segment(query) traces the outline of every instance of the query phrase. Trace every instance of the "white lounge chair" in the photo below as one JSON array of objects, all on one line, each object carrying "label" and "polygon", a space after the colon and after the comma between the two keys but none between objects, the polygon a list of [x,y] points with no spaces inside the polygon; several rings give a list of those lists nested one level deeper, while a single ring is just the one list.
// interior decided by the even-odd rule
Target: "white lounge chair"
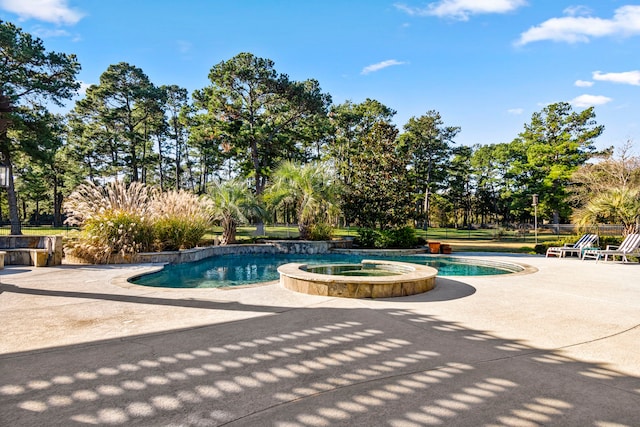
[{"label": "white lounge chair", "polygon": [[633,255],[634,256],[640,257],[640,234],[628,234],[619,246],[607,245],[606,249],[602,250],[599,249],[585,250],[582,259],[592,258],[598,261],[603,257],[607,262],[610,255],[613,261],[616,256],[620,256],[622,261],[625,263],[629,262],[627,256]]},{"label": "white lounge chair", "polygon": [[576,254],[581,258],[582,252],[585,248],[589,248],[593,246],[597,246],[598,242],[598,235],[594,234],[584,234],[575,244],[565,244],[564,246],[556,247],[549,247],[546,252],[546,257],[553,255],[560,257],[564,257],[568,254]]}]

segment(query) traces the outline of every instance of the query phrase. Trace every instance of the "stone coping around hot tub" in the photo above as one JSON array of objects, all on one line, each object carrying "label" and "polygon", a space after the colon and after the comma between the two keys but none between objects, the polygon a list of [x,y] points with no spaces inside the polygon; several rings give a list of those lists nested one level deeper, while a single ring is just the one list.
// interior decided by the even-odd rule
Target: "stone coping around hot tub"
[{"label": "stone coping around hot tub", "polygon": [[306,271],[308,264],[300,263],[288,263],[277,268],[280,275],[280,284],[286,288],[294,291],[313,295],[355,298],[383,298],[413,295],[425,292],[434,289],[437,270],[431,267],[415,264],[392,261],[378,260],[363,260],[361,264],[369,264],[384,265],[406,271],[402,274],[390,276],[348,276],[319,274]]}]

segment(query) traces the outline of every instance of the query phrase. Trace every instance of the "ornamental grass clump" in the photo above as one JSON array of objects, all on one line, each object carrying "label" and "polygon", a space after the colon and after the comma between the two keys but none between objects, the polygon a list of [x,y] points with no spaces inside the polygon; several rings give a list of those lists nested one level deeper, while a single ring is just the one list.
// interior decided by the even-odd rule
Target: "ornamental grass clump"
[{"label": "ornamental grass clump", "polygon": [[160,193],[152,202],[153,222],[156,250],[173,250],[193,248],[197,245],[212,225],[209,202],[206,198],[199,197],[183,190]]},{"label": "ornamental grass clump", "polygon": [[66,244],[66,253],[93,263],[108,263],[117,257],[134,262],[136,253],[154,250],[174,250],[191,248],[197,245],[211,226],[211,219],[209,201],[182,190],[163,193],[154,188],[135,182],[129,185],[119,182],[112,182],[103,187],[90,183],[80,185],[65,201],[64,208],[68,215],[67,224],[80,226],[80,232]]},{"label": "ornamental grass clump", "polygon": [[66,223],[82,227],[80,233],[66,245],[66,252],[73,256],[95,263],[107,263],[116,255],[129,260],[138,252],[149,250],[154,240],[153,227],[151,221],[151,202],[158,191],[136,182],[127,185],[121,182],[112,182],[103,187],[90,183],[80,185],[65,201],[64,208],[68,216]]}]

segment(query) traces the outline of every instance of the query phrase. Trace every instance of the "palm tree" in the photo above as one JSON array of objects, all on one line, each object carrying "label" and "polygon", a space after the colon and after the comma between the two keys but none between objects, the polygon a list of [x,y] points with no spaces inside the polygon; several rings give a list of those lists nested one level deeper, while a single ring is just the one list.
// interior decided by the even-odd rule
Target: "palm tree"
[{"label": "palm tree", "polygon": [[265,201],[272,206],[295,206],[299,232],[301,239],[309,239],[314,226],[328,223],[329,214],[335,207],[335,201],[337,197],[337,188],[329,169],[326,165],[317,163],[301,166],[289,161],[282,163],[272,175],[273,182],[267,189],[264,195]]},{"label": "palm tree", "polygon": [[583,227],[603,221],[611,223],[622,223],[624,228],[623,234],[626,235],[640,232],[640,157],[630,154],[633,146],[630,140],[619,149],[617,156],[610,154],[600,162],[583,166],[573,176],[574,183],[580,184],[575,187],[576,199],[584,206],[575,212],[574,219],[578,225]]},{"label": "palm tree", "polygon": [[223,229],[220,245],[225,245],[235,243],[237,227],[239,224],[249,222],[248,217],[252,215],[262,216],[264,212],[257,200],[249,188],[247,182],[239,179],[235,179],[220,183],[216,183],[209,192],[209,196],[212,202],[211,213],[214,221],[219,221]]},{"label": "palm tree", "polygon": [[617,223],[622,223],[624,235],[640,232],[640,189],[636,188],[632,189],[624,188],[614,188],[609,191],[599,194],[588,202],[585,207],[577,211],[574,217],[577,224],[581,226],[586,226],[603,220],[608,222]]}]

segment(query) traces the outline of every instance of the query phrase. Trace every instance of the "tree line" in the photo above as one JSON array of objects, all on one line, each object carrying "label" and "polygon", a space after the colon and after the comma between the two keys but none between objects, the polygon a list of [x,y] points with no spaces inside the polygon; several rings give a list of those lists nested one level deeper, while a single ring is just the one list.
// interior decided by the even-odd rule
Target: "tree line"
[{"label": "tree line", "polygon": [[[80,85],[76,78],[81,68],[74,54],[47,52],[42,42],[9,22],[0,22],[0,152],[9,170],[7,200],[0,203],[0,217],[10,219],[12,234],[20,234],[20,221],[47,214],[55,226],[63,225],[63,199],[82,182],[104,183],[116,180],[202,194],[222,182],[240,178],[250,182],[252,193],[260,199],[278,167],[286,162],[297,165],[322,164],[340,185],[338,222],[382,229],[413,223],[418,226],[442,225],[466,227],[473,223],[505,223],[532,219],[531,195],[538,194],[538,216],[556,223],[568,221],[575,209],[585,205],[584,198],[575,197],[574,188],[586,185],[573,180],[573,175],[595,157],[611,157],[611,150],[597,151],[594,144],[605,128],[596,122],[594,108],[574,111],[568,102],[553,103],[533,114],[530,121],[511,142],[469,146],[455,145],[461,127],[447,124],[437,110],[427,110],[423,116],[410,118],[400,129],[393,121],[396,111],[374,99],[336,104],[315,79],[296,81],[276,70],[273,61],[244,52],[212,66],[207,87],[191,92],[178,85],[155,85],[140,67],[123,62],[109,66],[66,115],[50,113],[48,106],[72,99]],[[285,203],[273,213],[272,221],[288,222],[294,208]]]}]

